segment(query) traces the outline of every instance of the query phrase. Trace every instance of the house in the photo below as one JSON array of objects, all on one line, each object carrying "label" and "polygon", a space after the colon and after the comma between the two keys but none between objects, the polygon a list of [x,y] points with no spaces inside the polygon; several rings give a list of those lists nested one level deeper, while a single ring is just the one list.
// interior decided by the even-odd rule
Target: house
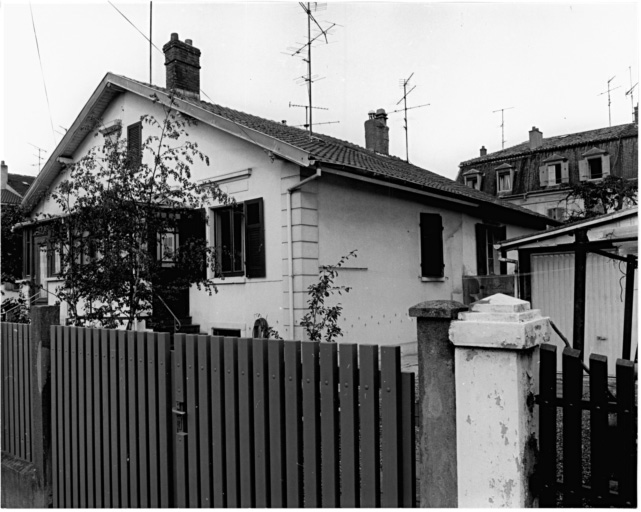
[{"label": "house", "polygon": [[[638,301],[638,283],[637,272],[633,270],[633,288],[628,288],[627,276],[631,270],[628,265],[636,266],[638,258],[638,206],[568,224],[541,232],[528,234],[499,242],[495,247],[502,253],[518,251],[520,282],[520,298],[530,301],[533,307],[541,310],[543,315],[549,317],[572,344],[574,331],[575,252],[577,247],[578,232],[583,231],[586,235],[584,247],[588,248],[585,269],[585,307],[584,340],[585,362],[591,353],[607,355],[610,374],[614,374],[616,358],[622,358],[625,334],[626,300],[630,302],[628,309],[630,323],[628,336],[631,341],[629,357],[636,359],[638,335],[637,319]],[[552,341],[558,345],[559,366],[564,343],[555,332]]]},{"label": "house", "polygon": [[539,128],[533,127],[526,142],[488,154],[483,146],[479,156],[461,163],[457,181],[470,187],[487,193],[557,220],[565,220],[572,210],[583,207],[579,204],[566,203],[569,185],[588,180],[599,180],[609,175],[617,176],[637,181],[638,171],[638,124],[636,119],[634,123],[545,138]]},{"label": "house", "polygon": [[[354,249],[359,255],[342,267],[336,284],[352,287],[351,292],[342,295],[344,340],[396,343],[415,339],[415,325],[408,315],[408,308],[421,301],[443,299],[463,300],[463,275],[507,273],[507,263],[499,261],[492,244],[499,240],[545,229],[553,220],[408,163],[389,154],[387,118],[383,110],[370,113],[365,122],[366,148],[335,138],[310,132],[204,101],[200,98],[199,51],[190,40],[181,41],[174,33],[164,47],[167,75],[166,89],[110,73],[105,76],[44,167],[22,203],[32,214],[57,212],[42,194],[66,178],[65,162],[77,161],[91,146],[99,143],[92,122],[99,117],[107,126],[119,123],[129,136],[128,143],[141,137],[140,115],[149,114],[161,119],[169,90],[177,90],[176,110],[199,122],[190,128],[190,137],[210,159],[210,166],[194,164],[191,175],[202,184],[216,183],[236,200],[236,207],[212,204],[208,211],[209,222],[201,225],[203,234],[212,245],[229,247],[229,257],[223,257],[217,295],[210,296],[192,287],[183,307],[202,333],[249,336],[259,315],[285,338],[303,338],[303,329],[297,326],[306,309],[308,286],[317,281],[319,266],[333,264]],[[34,248],[46,242],[34,224],[25,228],[25,276],[32,276],[35,282],[51,290],[61,284],[33,254]],[[40,300],[53,301],[52,295],[41,296]]]}]

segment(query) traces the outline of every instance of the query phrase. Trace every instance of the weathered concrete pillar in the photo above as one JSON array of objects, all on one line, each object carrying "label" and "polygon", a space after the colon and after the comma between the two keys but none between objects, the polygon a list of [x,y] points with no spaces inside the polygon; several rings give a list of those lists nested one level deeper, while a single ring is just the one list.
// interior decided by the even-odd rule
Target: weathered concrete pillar
[{"label": "weathered concrete pillar", "polygon": [[519,508],[536,506],[535,497],[530,487],[530,480],[534,472],[537,444],[535,435],[534,394],[535,362],[533,356],[535,347],[550,340],[549,319],[541,316],[539,310],[530,310],[530,303],[498,293],[475,303],[469,312],[459,314],[459,320],[451,323],[450,338],[455,347],[458,474],[458,506],[463,507],[502,507]]},{"label": "weathered concrete pillar", "polygon": [[419,419],[421,427],[419,433],[419,498],[421,507],[440,508],[457,507],[457,476],[455,378],[454,347],[449,340],[448,334],[451,322],[459,312],[467,311],[468,307],[456,301],[427,301],[410,308],[409,315],[417,318],[419,381]]}]

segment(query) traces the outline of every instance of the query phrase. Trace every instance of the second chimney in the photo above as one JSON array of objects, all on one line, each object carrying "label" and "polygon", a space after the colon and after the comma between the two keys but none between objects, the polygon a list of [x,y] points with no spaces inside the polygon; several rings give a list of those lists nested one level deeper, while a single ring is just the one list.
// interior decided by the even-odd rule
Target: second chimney
[{"label": "second chimney", "polygon": [[2,189],[6,189],[8,184],[8,167],[3,160],[1,163],[1,187]]},{"label": "second chimney", "polygon": [[483,157],[487,155],[487,149],[483,145],[480,149],[480,157]]},{"label": "second chimney", "polygon": [[367,149],[386,155],[389,155],[389,128],[386,123],[387,119],[387,115],[384,109],[378,109],[376,112],[372,111],[369,112],[369,119],[364,123],[365,127],[365,143]]},{"label": "second chimney", "polygon": [[200,98],[200,66],[199,62],[201,51],[193,46],[191,39],[186,39],[184,42],[180,41],[177,33],[172,33],[170,41],[163,46],[163,52],[165,56],[166,76],[166,87],[171,90],[175,90],[186,96],[198,99]]},{"label": "second chimney", "polygon": [[541,133],[537,127],[532,127],[532,130],[529,131],[529,145],[532,150],[536,149],[542,145],[543,141],[542,132]]}]

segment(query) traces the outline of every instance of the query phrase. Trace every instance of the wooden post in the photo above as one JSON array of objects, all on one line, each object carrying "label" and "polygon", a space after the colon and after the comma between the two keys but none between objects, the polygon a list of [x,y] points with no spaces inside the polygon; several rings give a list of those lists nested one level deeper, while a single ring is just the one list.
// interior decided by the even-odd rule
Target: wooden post
[{"label": "wooden post", "polygon": [[583,361],[585,326],[585,306],[586,284],[586,272],[587,250],[585,245],[588,241],[587,235],[585,230],[577,230],[575,233],[575,267],[574,290],[574,307],[573,330],[573,348],[581,352],[581,358]]},{"label": "wooden post", "polygon": [[631,360],[632,323],[633,313],[635,269],[637,264],[637,259],[634,255],[628,254],[626,258],[626,285],[625,292],[624,313],[623,342],[622,359]]},{"label": "wooden post", "polygon": [[536,500],[530,484],[536,465],[537,444],[534,411],[534,385],[536,368],[533,356],[535,346],[550,339],[549,319],[541,317],[539,310],[531,310],[528,302],[501,294],[497,294],[474,303],[470,312],[459,313],[459,320],[451,323],[450,338],[455,347],[458,507],[499,507],[520,508],[536,506]]},{"label": "wooden post", "polygon": [[418,359],[419,363],[419,445],[420,457],[419,482],[419,498],[421,507],[453,508],[458,506],[457,495],[457,453],[456,438],[457,434],[454,347],[449,340],[448,332],[452,321],[459,312],[467,311],[468,307],[456,301],[427,301],[410,308],[409,315],[417,318]]}]

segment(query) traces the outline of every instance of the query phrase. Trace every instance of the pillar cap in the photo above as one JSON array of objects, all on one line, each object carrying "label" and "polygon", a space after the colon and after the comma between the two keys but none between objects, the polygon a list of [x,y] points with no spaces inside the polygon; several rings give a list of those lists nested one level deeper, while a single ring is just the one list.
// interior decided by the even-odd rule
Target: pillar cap
[{"label": "pillar cap", "polygon": [[482,299],[472,304],[470,310],[471,312],[498,313],[518,313],[530,310],[530,302],[500,293]]},{"label": "pillar cap", "polygon": [[456,301],[448,300],[436,300],[432,301],[425,301],[414,306],[409,309],[409,317],[427,318],[451,320],[456,318],[460,312],[464,312],[468,310],[468,306]]}]

